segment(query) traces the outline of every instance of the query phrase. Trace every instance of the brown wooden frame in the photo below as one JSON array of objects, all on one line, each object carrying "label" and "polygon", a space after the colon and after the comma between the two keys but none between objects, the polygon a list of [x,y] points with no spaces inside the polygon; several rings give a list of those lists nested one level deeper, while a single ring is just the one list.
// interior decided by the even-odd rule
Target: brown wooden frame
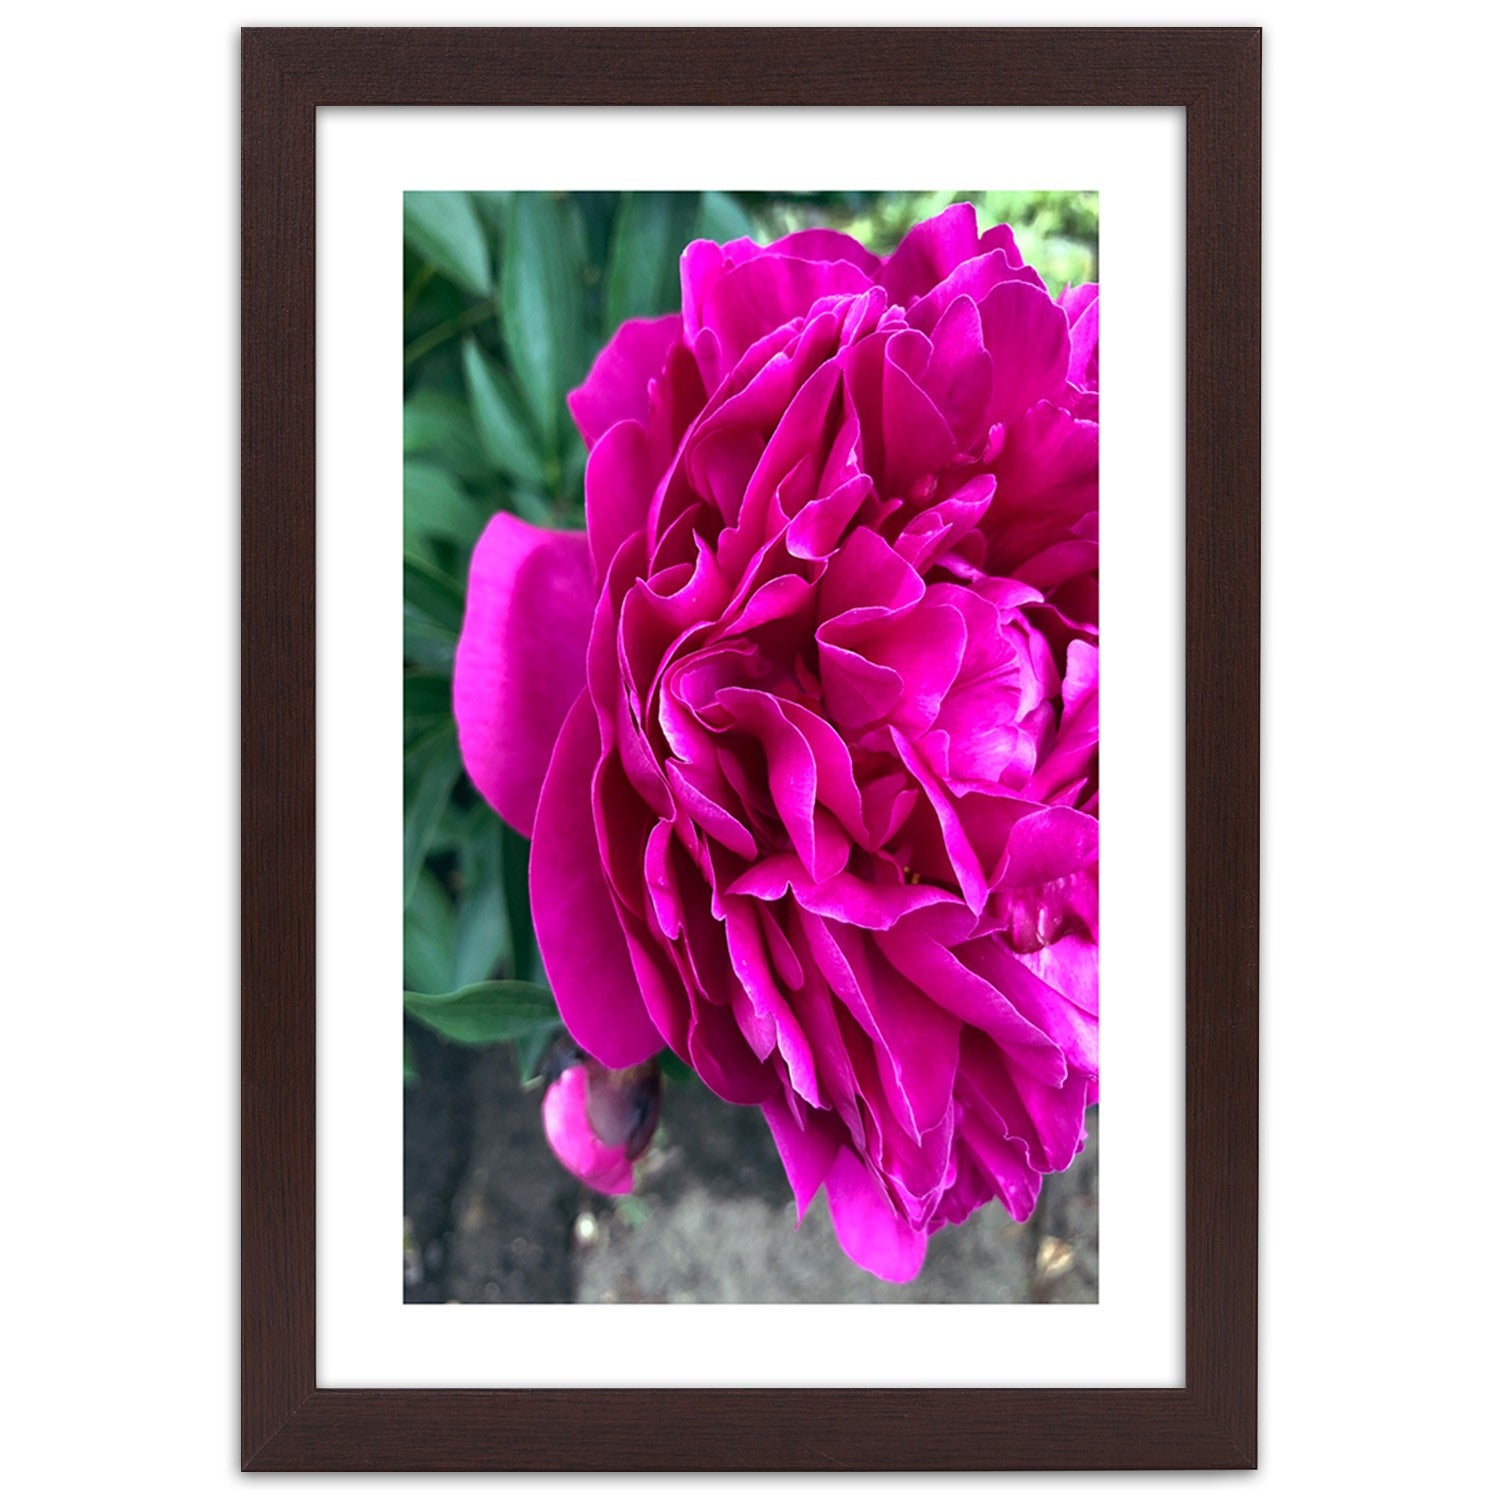
[{"label": "brown wooden frame", "polygon": [[[1260,30],[1248,29],[248,29],[242,35],[242,1467],[253,1470],[679,1470],[1253,1468],[1255,1459],[1258,1192]],[[1186,794],[1186,1387],[1167,1389],[417,1390],[318,1389],[315,1378],[315,110],[321,105],[1137,105],[1187,109]]]}]

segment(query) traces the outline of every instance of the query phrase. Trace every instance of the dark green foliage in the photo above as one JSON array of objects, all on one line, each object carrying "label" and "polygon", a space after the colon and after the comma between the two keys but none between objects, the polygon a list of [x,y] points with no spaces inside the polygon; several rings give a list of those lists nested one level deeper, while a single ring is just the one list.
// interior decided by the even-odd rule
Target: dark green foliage
[{"label": "dark green foliage", "polygon": [[502,1042],[532,1042],[538,1035],[547,1036],[556,1030],[556,1014],[550,994],[542,987],[513,980],[474,984],[448,994],[434,995],[406,992],[403,999],[407,1014],[451,1041],[472,1047]]}]

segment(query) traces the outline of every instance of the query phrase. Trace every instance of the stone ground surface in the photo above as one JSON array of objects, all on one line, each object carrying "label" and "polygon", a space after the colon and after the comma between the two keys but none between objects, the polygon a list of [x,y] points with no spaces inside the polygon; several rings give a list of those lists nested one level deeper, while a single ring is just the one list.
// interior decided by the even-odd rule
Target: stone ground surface
[{"label": "stone ground surface", "polygon": [[922,1274],[907,1286],[886,1284],[859,1271],[838,1248],[821,1196],[799,1229],[781,1164],[759,1111],[727,1107],[695,1083],[667,1083],[657,1140],[638,1166],[636,1194],[614,1200],[581,1187],[553,1159],[541,1131],[538,1090],[522,1090],[508,1048],[469,1054],[411,1029],[420,1082],[406,1091],[405,1192],[405,1295],[407,1302],[729,1302],[762,1303],[925,1302],[1095,1302],[1098,1282],[1098,1111],[1091,1111],[1089,1145],[1067,1173],[1047,1179],[1040,1207],[1026,1225],[1017,1225],[995,1204],[932,1239]]}]

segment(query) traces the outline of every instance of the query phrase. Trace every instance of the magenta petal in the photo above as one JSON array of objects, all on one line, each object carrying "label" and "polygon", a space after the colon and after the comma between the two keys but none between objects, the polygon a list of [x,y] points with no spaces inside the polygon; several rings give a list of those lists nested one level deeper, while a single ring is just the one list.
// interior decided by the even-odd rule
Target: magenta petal
[{"label": "magenta petal", "polygon": [[932,1004],[922,991],[888,966],[860,930],[840,924],[807,924],[815,958],[832,988],[871,1043],[884,1089],[886,1105],[915,1143],[938,1125],[950,1106],[958,1057],[960,1027],[956,1019]]},{"label": "magenta petal", "polygon": [[799,1124],[783,1096],[776,1095],[766,1101],[762,1108],[793,1192],[799,1224],[826,1177],[839,1151],[838,1136],[826,1112],[807,1112],[805,1124]]},{"label": "magenta petal", "polygon": [[1062,686],[1063,711],[1057,738],[1043,764],[1039,767],[1029,790],[1031,795],[1043,798],[1055,795],[1059,789],[1076,779],[1091,773],[1097,775],[1096,755],[1099,736],[1098,648],[1082,640],[1075,640],[1068,646],[1068,671]]},{"label": "magenta petal", "polygon": [[849,524],[872,491],[871,481],[867,475],[859,473],[809,502],[792,519],[786,534],[787,547],[792,556],[804,559],[828,557],[834,550]]},{"label": "magenta petal", "polygon": [[959,296],[949,303],[930,336],[934,354],[921,382],[930,400],[944,414],[956,443],[970,452],[981,444],[987,394],[992,386],[992,360],[982,343],[982,327],[975,302],[969,296]]},{"label": "magenta petal", "polygon": [[735,1022],[728,1005],[700,999],[696,1001],[688,1032],[687,1058],[706,1085],[727,1102],[740,1105],[763,1105],[780,1087],[776,1074],[755,1056]]},{"label": "magenta petal", "polygon": [[1065,996],[1076,1006],[1096,1018],[1098,1014],[1098,986],[1099,952],[1097,943],[1088,937],[1068,935],[1034,951],[1020,953],[1016,956],[1052,989]]},{"label": "magenta petal", "polygon": [[626,418],[610,427],[594,446],[587,463],[585,481],[587,532],[598,578],[605,579],[614,556],[627,539],[645,526],[655,481],[650,465],[648,436],[642,423]]},{"label": "magenta petal", "polygon": [[760,743],[767,761],[768,789],[799,858],[815,880],[824,880],[842,870],[848,853],[848,841],[840,832],[817,818],[819,763],[812,746],[772,694],[731,686],[720,691],[717,699]]},{"label": "magenta petal", "polygon": [[1063,392],[1072,351],[1066,315],[1046,292],[1021,282],[1013,281],[996,286],[984,299],[979,308],[986,346],[990,351],[995,369],[988,419],[1011,424],[1039,400],[1059,398]]},{"label": "magenta petal", "polygon": [[980,249],[975,210],[971,203],[954,203],[939,215],[915,225],[905,236],[886,262],[881,279],[894,302],[908,303],[930,290],[945,279],[961,264],[978,254]]},{"label": "magenta petal", "polygon": [[795,318],[804,316],[813,302],[825,296],[856,295],[870,286],[865,273],[847,261],[806,260],[768,251],[727,270],[705,291],[701,310],[702,326],[717,337],[720,361],[734,364],[756,341],[776,331]]},{"label": "magenta petal", "polygon": [[947,604],[927,598],[907,616],[889,624],[874,622],[860,651],[866,658],[898,673],[902,684],[900,703],[891,718],[908,732],[921,732],[933,722],[958,673],[966,642],[965,622],[958,611]]},{"label": "magenta petal", "polygon": [[1097,283],[1086,283],[1075,287],[1066,288],[1058,299],[1071,324],[1076,324],[1084,311],[1099,299],[1099,287]]},{"label": "magenta petal", "polygon": [[[1015,1003],[949,946],[927,939],[914,931],[894,931],[881,937],[880,944],[895,968],[933,995],[933,999],[966,1023],[984,1032],[1001,1047],[1011,1062],[1033,1075],[1046,1088],[1056,1088],[1067,1077],[1067,1065],[1057,1042],[1020,1010]],[[966,954],[994,945],[967,944]]]},{"label": "magenta petal", "polygon": [[1083,1139],[1083,1109],[1090,1100],[1090,1077],[1071,1071],[1059,1084],[1050,1086],[1019,1070],[989,1040],[970,1030],[964,1034],[959,1088],[966,1107],[966,1120],[977,1113],[1009,1139],[1022,1142],[1031,1165],[1041,1171],[1062,1170],[1072,1161]]},{"label": "magenta petal", "polygon": [[592,780],[599,754],[598,719],[591,703],[581,693],[563,724],[538,805],[530,870],[531,901],[538,945],[563,1021],[580,1046],[609,1069],[636,1066],[661,1049],[663,1042],[646,1009],[613,902],[605,882],[593,814]]},{"label": "magenta petal", "polygon": [[1009,225],[1002,223],[994,226],[981,236],[979,242],[979,252],[984,255],[997,250],[1003,250],[1015,265],[1023,265],[1023,258],[1017,244],[1013,230]]},{"label": "magenta petal", "polygon": [[1006,429],[1005,444],[996,467],[997,493],[1005,498],[1003,506],[992,507],[986,519],[996,524],[990,566],[995,570],[1017,576],[1029,559],[1073,534],[1073,529],[1085,516],[1097,511],[1099,502],[1099,429],[1096,423],[1079,419],[1050,402],[1042,400]]},{"label": "magenta petal", "polygon": [[857,652],[848,650],[827,639],[826,626],[818,632],[819,657],[824,697],[830,716],[839,727],[851,731],[867,726],[880,718],[899,701],[902,687],[900,675],[892,669],[871,662]]},{"label": "magenta petal", "polygon": [[964,1121],[963,1142],[1014,1220],[1025,1223],[1034,1209],[1041,1185],[1041,1175],[1031,1166],[1023,1144],[988,1128],[981,1117],[971,1113]]},{"label": "magenta petal", "polygon": [[964,951],[964,963],[989,980],[1030,1022],[1044,1032],[1062,1052],[1071,1069],[1092,1077],[1098,1074],[1098,1046],[1097,989],[1090,1010],[1057,991],[999,941],[970,944]]},{"label": "magenta petal", "polygon": [[727,903],[726,937],[731,964],[743,988],[731,998],[748,1040],[753,1034],[768,1036],[768,1046],[753,1048],[763,1060],[775,1048],[785,1065],[791,1085],[799,1096],[818,1109],[824,1104],[818,1087],[815,1061],[802,1026],[778,984],[763,943],[761,925],[750,903],[738,901]]},{"label": "magenta petal", "polygon": [[679,315],[673,314],[655,319],[634,319],[623,323],[599,355],[583,385],[569,395],[568,406],[587,445],[591,448],[615,422],[628,418],[644,421],[649,413],[649,384],[663,374],[669,352],[680,337],[683,322]]},{"label": "magenta petal", "polygon": [[924,1262],[927,1235],[910,1227],[891,1207],[872,1172],[848,1148],[841,1148],[828,1172],[825,1182],[832,1221],[841,1247],[860,1267],[885,1280],[902,1283],[914,1279]]},{"label": "magenta petal", "polygon": [[820,605],[824,618],[832,621],[844,615],[860,623],[896,610],[904,614],[916,605],[925,591],[920,576],[895,552],[884,538],[866,526],[853,531],[830,562],[821,591]]},{"label": "magenta petal", "polygon": [[722,245],[706,240],[698,240],[686,246],[679,263],[684,340],[696,348],[703,326],[703,304],[715,285],[735,266],[763,252],[752,239],[742,238]]},{"label": "magenta petal", "polygon": [[463,762],[476,788],[509,824],[531,836],[538,797],[564,716],[584,685],[585,658],[596,593],[584,534],[541,530],[504,513],[495,515],[477,544],[471,561],[465,618],[454,663],[453,704]]},{"label": "magenta petal", "polygon": [[984,909],[989,893],[984,871],[950,796],[923,757],[899,729],[892,729],[892,738],[900,757],[924,793],[940,828],[943,844],[964,898],[976,914]]},{"label": "magenta petal", "polygon": [[[1013,282],[1029,286],[1045,295],[1045,283],[1035,270],[1015,261],[1003,250],[979,255],[963,264],[910,307],[912,326],[929,331],[955,299],[966,298],[980,304],[994,288],[1004,283]],[[1001,347],[995,351],[1003,355],[1006,351]]]},{"label": "magenta petal", "polygon": [[843,233],[822,227],[812,227],[791,233],[766,248],[770,251],[814,261],[846,261],[856,266],[872,279],[878,275],[881,262],[858,241]]},{"label": "magenta petal", "polygon": [[1078,298],[1074,307],[1070,307],[1066,295],[1062,304],[1069,317],[1071,328],[1071,354],[1068,375],[1069,382],[1087,391],[1097,391],[1099,382],[1099,306],[1097,285],[1078,289],[1079,293],[1093,293],[1092,297]]},{"label": "magenta petal", "polygon": [[925,371],[931,356],[931,345],[922,335],[908,329],[888,338],[877,336],[863,341],[850,352],[847,365],[847,388],[859,420],[864,466],[884,495],[900,495],[924,478],[929,479],[956,456],[955,438],[947,420],[903,366],[903,361]]},{"label": "magenta petal", "polygon": [[1000,885],[1019,887],[1040,886],[1067,876],[1098,860],[1099,829],[1098,820],[1068,807],[1055,806],[1022,817],[1012,829],[998,878]]}]

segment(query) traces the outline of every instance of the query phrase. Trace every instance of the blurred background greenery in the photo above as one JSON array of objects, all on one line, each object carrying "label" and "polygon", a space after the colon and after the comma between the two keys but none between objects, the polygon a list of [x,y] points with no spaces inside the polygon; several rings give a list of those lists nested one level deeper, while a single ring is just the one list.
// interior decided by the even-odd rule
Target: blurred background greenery
[{"label": "blurred background greenery", "polygon": [[[877,253],[888,253],[911,225],[964,198],[976,203],[981,230],[1005,221],[1051,290],[1097,279],[1098,197],[1090,191],[1012,193],[846,192],[812,194],[411,192],[405,195],[404,357],[405,801],[404,859],[406,1024],[465,1048],[513,1044],[523,1080],[534,1077],[560,1028],[538,964],[526,889],[527,844],[478,798],[461,772],[450,705],[452,668],[470,552],[489,516],[503,509],[543,526],[582,527],[584,450],[564,403],[621,320],[675,311],[679,307],[678,256],[693,238],[771,240],[796,229],[818,224],[846,231]],[[420,1083],[409,1030],[405,1067],[408,1086]]]}]

